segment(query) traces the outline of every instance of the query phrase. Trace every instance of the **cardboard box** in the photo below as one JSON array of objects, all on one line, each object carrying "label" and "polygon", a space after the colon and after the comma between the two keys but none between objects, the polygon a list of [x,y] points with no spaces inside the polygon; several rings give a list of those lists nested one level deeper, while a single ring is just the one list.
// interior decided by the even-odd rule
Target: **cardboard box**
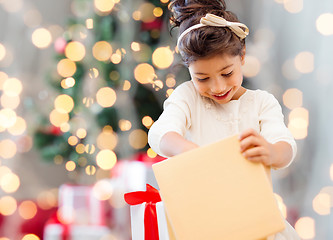
[{"label": "cardboard box", "polygon": [[189,151],[153,165],[153,170],[160,189],[160,194],[177,240],[200,240],[204,239],[215,240],[225,239],[230,240],[241,240],[262,239],[281,231],[285,228],[285,222],[274,197],[272,187],[262,164],[249,162],[241,154],[238,136],[234,136],[215,143]]}]

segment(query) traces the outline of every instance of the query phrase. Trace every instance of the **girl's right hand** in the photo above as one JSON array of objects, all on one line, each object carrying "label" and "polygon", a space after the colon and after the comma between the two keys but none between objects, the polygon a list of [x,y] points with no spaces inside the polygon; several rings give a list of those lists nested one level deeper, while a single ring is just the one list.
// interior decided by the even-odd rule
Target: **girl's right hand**
[{"label": "girl's right hand", "polygon": [[200,146],[192,142],[187,140],[177,132],[168,132],[162,136],[160,144],[160,149],[162,153],[166,156],[171,157],[179,154],[196,148]]}]

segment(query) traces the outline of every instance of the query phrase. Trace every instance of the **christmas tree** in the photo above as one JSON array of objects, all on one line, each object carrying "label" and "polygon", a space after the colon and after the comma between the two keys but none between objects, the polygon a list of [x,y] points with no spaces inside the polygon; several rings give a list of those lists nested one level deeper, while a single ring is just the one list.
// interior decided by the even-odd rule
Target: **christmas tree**
[{"label": "christmas tree", "polygon": [[48,73],[46,79],[54,88],[58,94],[54,100],[54,108],[50,109],[49,115],[41,117],[40,127],[35,132],[35,145],[39,149],[44,160],[58,164],[66,162],[66,170],[85,169],[86,175],[94,175],[97,169],[109,170],[114,166],[117,160],[130,157],[137,153],[146,153],[151,160],[157,156],[147,145],[147,131],[160,114],[162,110],[162,103],[176,85],[175,74],[183,68],[173,68],[173,74],[170,68],[174,65],[175,45],[171,40],[169,29],[167,8],[168,0],[135,1],[99,0],[75,0],[73,4],[74,18],[69,21],[68,27],[61,37],[54,42],[55,54],[55,65]]}]

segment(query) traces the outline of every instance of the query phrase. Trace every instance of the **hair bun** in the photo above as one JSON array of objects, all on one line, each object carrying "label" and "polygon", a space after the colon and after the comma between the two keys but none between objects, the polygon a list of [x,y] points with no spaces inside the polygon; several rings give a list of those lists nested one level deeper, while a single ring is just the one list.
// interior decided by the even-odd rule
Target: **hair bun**
[{"label": "hair bun", "polygon": [[196,15],[197,16],[203,16],[207,13],[217,14],[215,13],[218,12],[222,12],[226,11],[226,4],[224,0],[171,0],[169,6],[169,10],[171,11],[172,15],[170,19],[174,26],[179,26],[186,20],[191,18]]}]

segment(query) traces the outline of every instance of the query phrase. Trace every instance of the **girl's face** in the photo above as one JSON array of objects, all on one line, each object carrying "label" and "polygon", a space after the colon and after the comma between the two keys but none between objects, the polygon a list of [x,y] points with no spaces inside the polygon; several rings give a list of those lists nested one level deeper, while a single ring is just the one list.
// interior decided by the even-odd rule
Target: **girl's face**
[{"label": "girl's face", "polygon": [[210,58],[200,59],[194,62],[189,65],[189,71],[193,82],[196,89],[202,96],[207,97],[211,99],[220,104],[228,103],[231,100],[236,100],[246,91],[241,85],[243,80],[243,76],[242,72],[241,67],[244,63],[244,57],[227,55],[224,55],[218,55]]}]

